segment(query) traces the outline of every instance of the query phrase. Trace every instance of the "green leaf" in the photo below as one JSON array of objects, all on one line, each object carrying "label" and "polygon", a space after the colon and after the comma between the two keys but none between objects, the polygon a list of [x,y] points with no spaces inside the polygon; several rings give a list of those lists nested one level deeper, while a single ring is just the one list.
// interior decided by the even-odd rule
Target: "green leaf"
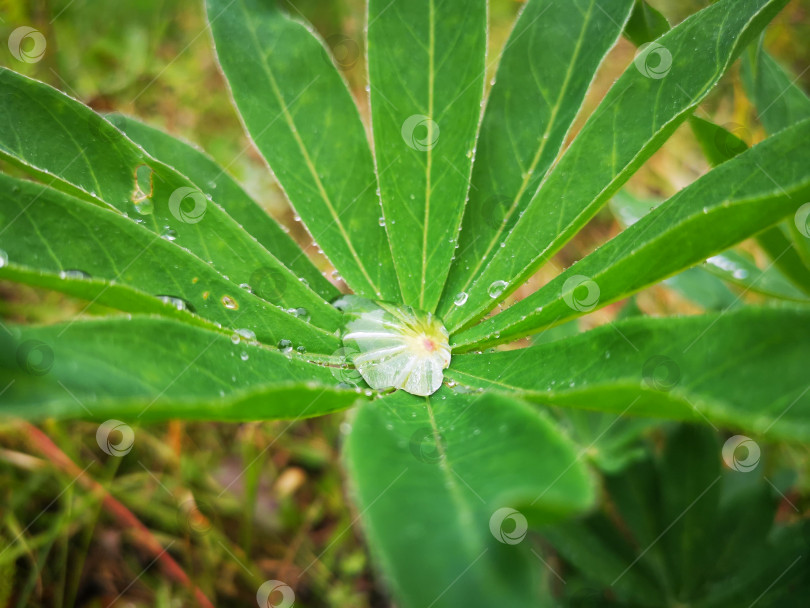
[{"label": "green leaf", "polygon": [[810,154],[810,121],[805,121],[768,139],[746,152],[721,165],[678,193],[600,248],[568,269],[536,292],[500,314],[451,339],[453,348],[509,341],[605,305],[674,274],[728,248],[792,213],[810,196],[810,177],[805,160]]},{"label": "green leaf", "polygon": [[[774,485],[762,476],[762,467],[744,472],[720,466],[721,450],[716,430],[681,425],[657,438],[648,455],[618,475],[605,476],[606,502],[600,511],[579,522],[563,522],[542,531],[563,557],[577,569],[566,568],[567,589],[581,577],[597,583],[592,589],[598,598],[608,594],[623,605],[672,606],[678,605],[728,607],[750,603],[752,598],[787,599],[802,591],[798,582],[807,574],[807,566],[796,568],[808,533],[801,524],[783,528],[773,523],[779,498]],[[796,537],[789,543],[784,542],[788,533]],[[765,605],[801,605],[779,602]],[[656,586],[650,594],[650,581]]]},{"label": "green leaf", "polygon": [[214,330],[219,330],[216,325],[191,312],[176,301],[158,298],[153,295],[125,285],[77,273],[51,272],[35,269],[9,262],[5,262],[0,269],[0,279],[56,291],[86,300],[90,303],[82,312],[86,311],[93,304],[99,304],[125,312],[158,315]]},{"label": "green leaf", "polygon": [[454,303],[463,299],[471,283],[517,223],[560,150],[601,61],[616,41],[633,5],[630,0],[604,3],[593,0],[529,0],[522,11],[501,55],[495,82],[488,97],[477,145],[468,201],[456,256],[439,308],[439,316],[460,314]]},{"label": "green leaf", "polygon": [[[377,178],[370,148],[354,101],[321,41],[307,25],[294,21],[280,11],[275,3],[258,0],[207,0],[207,11],[219,61],[228,80],[234,100],[248,131],[312,236],[355,293],[375,299],[397,301],[399,294],[386,232],[379,222],[382,213],[377,192]],[[378,170],[382,176],[390,168],[382,164]]]},{"label": "green leaf", "polygon": [[632,12],[624,30],[623,35],[635,45],[638,46],[648,43],[661,36],[670,29],[670,25],[667,20],[660,12],[653,8],[644,0],[635,0]]},{"label": "green leaf", "polygon": [[543,530],[543,536],[548,539],[560,554],[584,573],[586,577],[611,590],[611,594],[616,596],[619,606],[661,606],[662,591],[657,585],[654,578],[644,565],[635,564],[631,567],[633,556],[632,548],[616,529],[615,524],[603,515],[599,514],[582,521],[565,522]]},{"label": "green leaf", "polygon": [[661,421],[652,419],[625,417],[618,418],[615,414],[567,408],[555,408],[554,414],[558,419],[562,427],[566,429],[573,440],[584,447],[586,456],[603,471],[608,472],[619,471],[643,453],[638,446],[638,438],[650,429],[659,426]]},{"label": "green leaf", "polygon": [[[683,21],[640,54],[617,81],[566,152],[546,177],[522,217],[470,286],[466,305],[452,308],[443,318],[451,333],[472,323],[522,285],[543,262],[547,261],[584,225],[646,159],[660,146],[705,96],[744,47],[785,4],[785,0],[721,0]],[[662,63],[654,63],[657,56]]]},{"label": "green leaf", "polygon": [[708,162],[714,167],[723,163],[749,148],[747,143],[736,134],[718,125],[695,116],[690,116],[689,121],[690,126]]},{"label": "green leaf", "polygon": [[468,189],[486,72],[487,10],[486,0],[471,0],[461,11],[456,3],[436,0],[368,0],[368,54],[371,110],[377,166],[391,168],[379,175],[385,219],[404,304],[432,313],[439,299],[454,253]]},{"label": "green leaf", "polygon": [[807,302],[807,296],[786,279],[775,265],[769,264],[765,269],[761,269],[746,255],[729,250],[706,259],[706,263],[702,268],[725,281],[740,286],[745,292],[749,291],[781,299]]},{"label": "green leaf", "polygon": [[[156,235],[172,233],[175,244],[192,252],[234,283],[232,290],[241,284],[271,284],[271,288],[262,290],[262,296],[273,303],[290,308],[307,307],[313,323],[332,331],[338,328],[339,314],[296,277],[190,181],[172,168],[154,159],[104,119],[82,104],[45,84],[30,79],[0,67],[0,100],[3,110],[0,120],[0,157],[19,167],[53,187],[95,204],[143,220],[140,226]],[[4,228],[6,232],[14,226],[12,216]]]},{"label": "green leaf", "polygon": [[782,229],[776,227],[759,235],[758,242],[768,256],[787,278],[806,293],[810,295],[810,267],[806,266],[803,259],[791,240]]},{"label": "green leaf", "polygon": [[445,376],[467,386],[509,392],[542,403],[671,419],[706,421],[792,439],[806,440],[810,435],[810,395],[806,375],[806,354],[810,336],[810,310],[743,308],[733,312],[673,319],[633,319],[600,328],[563,341],[523,349],[482,355],[455,355]]},{"label": "green leaf", "polygon": [[707,546],[722,546],[722,538],[716,537],[718,508],[721,486],[721,449],[715,431],[707,426],[681,425],[671,434],[661,457],[659,479],[661,495],[661,520],[669,523],[670,528],[661,538],[662,550],[668,565],[667,576],[672,582],[675,597],[685,602],[695,597],[700,586],[711,572],[717,556],[711,551],[707,551]]},{"label": "green leaf", "polygon": [[224,209],[284,265],[309,284],[312,289],[328,302],[340,295],[338,290],[330,283],[289,235],[239,184],[225,169],[199,148],[130,117],[118,114],[105,116],[107,120],[118,128],[155,158],[176,169],[200,187],[205,194],[222,202]]},{"label": "green leaf", "polygon": [[[801,256],[801,249],[794,246],[798,240],[800,246],[805,236],[796,230],[795,222],[789,222],[790,226],[794,228],[797,237],[792,243],[779,226],[772,226],[755,237],[758,243],[774,262],[768,268],[774,267],[782,272],[773,274],[782,274],[810,294],[810,267]],[[693,116],[689,119],[693,130],[700,143],[705,155],[712,165],[717,165],[747,149],[747,144],[732,133],[721,127]]]},{"label": "green leaf", "polygon": [[[746,91],[755,104],[759,118],[768,132],[774,133],[810,117],[810,98],[796,85],[797,79],[785,70],[764,50],[761,45],[752,48],[745,54],[742,64],[742,78]],[[787,225],[794,250],[781,255],[775,248],[782,248],[782,235],[774,233],[768,235],[770,239],[760,244],[769,252],[777,265],[801,287],[806,291],[810,274],[810,220],[807,213],[799,212]]]},{"label": "green leaf", "polygon": [[769,133],[775,133],[787,127],[810,117],[810,99],[796,84],[798,79],[788,73],[759,45],[753,46],[743,56],[741,73],[746,92],[756,106],[758,118]]},{"label": "green leaf", "polygon": [[588,507],[595,498],[589,476],[571,444],[546,417],[521,402],[494,395],[460,394],[445,387],[425,401],[401,392],[358,408],[345,449],[345,458],[368,541],[392,587],[397,604],[406,608],[477,606],[521,607],[538,605],[536,574],[545,566],[530,552],[529,541],[520,542],[525,532],[520,523],[540,524]]},{"label": "green leaf", "polygon": [[[706,310],[720,310],[737,306],[741,301],[715,273],[708,272],[707,267],[694,267],[685,270],[665,280],[664,284]],[[609,207],[620,225],[625,228],[635,223],[653,209],[661,204],[661,200],[639,199],[623,188],[610,200]],[[727,264],[731,269],[727,276],[738,275],[744,280],[743,273],[747,274],[749,269],[760,274],[764,274],[751,262],[747,262],[745,271],[733,265],[731,261],[715,256],[718,265]],[[790,286],[788,288],[794,293],[801,293]]]},{"label": "green leaf", "polygon": [[[274,345],[285,339],[316,352],[333,353],[341,344],[333,333],[306,322],[304,311],[288,312],[229,282],[201,260],[170,241],[143,229],[137,222],[116,212],[75,198],[36,183],[16,179],[0,174],[0,214],[13,220],[13,230],[6,230],[0,239],[0,244],[11,263],[49,274],[73,277],[88,276],[111,283],[118,283],[174,303],[176,307],[187,308],[204,318],[227,327],[251,330],[263,342]],[[75,290],[75,281],[65,282],[64,289]],[[51,280],[49,287],[61,290],[63,285]],[[92,294],[93,288],[89,286],[84,298]]]},{"label": "green leaf", "polygon": [[0,372],[7,387],[0,410],[0,415],[36,419],[48,417],[101,419],[113,417],[130,423],[182,418],[232,421],[304,418],[321,415],[349,407],[358,397],[355,391],[336,388],[331,370],[247,341],[235,341],[226,334],[209,331],[167,319],[145,317],[111,318],[48,326],[16,326],[12,328],[13,337],[3,333],[0,351]]}]

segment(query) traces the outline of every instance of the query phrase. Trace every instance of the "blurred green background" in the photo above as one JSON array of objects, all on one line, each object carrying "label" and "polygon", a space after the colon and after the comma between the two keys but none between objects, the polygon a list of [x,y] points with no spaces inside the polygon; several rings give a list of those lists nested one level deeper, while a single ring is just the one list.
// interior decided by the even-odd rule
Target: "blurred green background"
[{"label": "blurred green background", "polygon": [[[343,484],[338,455],[341,414],[311,421],[242,424],[178,423],[136,429],[135,446],[127,458],[104,457],[95,442],[95,423],[49,423],[42,427],[63,452],[136,514],[195,581],[220,606],[254,606],[256,590],[266,578],[284,580],[296,589],[297,606],[367,607],[389,605],[363,546]],[[216,63],[200,0],[0,0],[0,64],[48,83],[101,112],[117,111],[133,115],[201,146],[225,166],[270,213],[289,228],[303,246],[311,246],[263,162],[244,135]],[[102,507],[100,494],[86,490],[67,472],[51,465],[42,453],[42,446],[23,424],[0,422],[0,608],[13,578],[10,606],[193,606],[187,591],[164,575],[138,541]],[[363,37],[365,9],[363,0],[299,0],[289,3],[289,11],[311,22],[329,45],[367,118]],[[627,188],[640,197],[666,197],[691,182],[709,168],[686,125],[635,176]],[[765,46],[810,89],[810,0],[793,0],[769,28]],[[0,315],[4,322],[51,322],[77,314],[86,303],[57,294],[0,282]],[[765,137],[743,92],[735,66],[696,113],[731,129],[750,145]],[[557,265],[566,266],[620,230],[607,210],[558,256]],[[596,80],[577,128],[633,57],[634,48],[623,40],[609,55]],[[40,30],[48,43],[43,60],[29,64],[14,60],[5,43],[11,31],[24,24]],[[631,304],[650,314],[693,312],[696,305],[666,288],[656,287],[642,293]],[[496,57],[522,4],[514,0],[491,0],[490,58]],[[674,23],[710,3],[704,0],[649,0]],[[621,302],[582,320],[580,329],[604,322],[620,314]],[[806,449],[782,447],[787,461],[807,460]],[[549,278],[551,267],[532,280],[535,287]],[[761,255],[750,242],[743,246],[756,256]],[[96,305],[85,314],[106,312]],[[806,478],[798,486],[807,492]]]}]

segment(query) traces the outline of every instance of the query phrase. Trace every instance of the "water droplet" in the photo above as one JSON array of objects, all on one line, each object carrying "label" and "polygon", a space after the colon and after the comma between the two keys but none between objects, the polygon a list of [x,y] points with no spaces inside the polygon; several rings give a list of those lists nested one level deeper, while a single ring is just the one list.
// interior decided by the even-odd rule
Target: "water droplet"
[{"label": "water droplet", "polygon": [[289,353],[292,349],[292,342],[287,339],[281,339],[278,344],[278,349],[285,353]]},{"label": "water droplet", "polygon": [[248,353],[243,351],[242,353],[241,351],[240,357],[242,361],[246,361],[250,358],[249,357]]},{"label": "water droplet", "polygon": [[181,298],[174,296],[162,295],[158,295],[157,298],[161,301],[172,306],[178,310],[184,310],[188,311],[193,312],[193,307],[186,301]]},{"label": "water droplet", "polygon": [[177,236],[177,232],[171,228],[167,224],[163,229],[161,233],[161,237],[166,240],[171,241],[176,240]]},{"label": "water droplet", "polygon": [[223,295],[221,299],[221,303],[229,310],[238,310],[238,304],[236,300],[232,297],[228,295]]},{"label": "water droplet", "polygon": [[454,300],[454,304],[457,306],[462,306],[467,302],[468,298],[468,294],[465,292],[460,292],[455,296]]},{"label": "water droplet", "polygon": [[8,255],[4,250],[0,250],[0,269],[8,264]]},{"label": "water droplet", "polygon": [[384,217],[380,217],[378,220],[378,222],[379,226],[384,227],[386,224],[385,218]]},{"label": "water droplet", "polygon": [[297,307],[299,308],[290,309],[290,311],[295,317],[304,321],[309,321],[310,317],[307,309],[302,307]]},{"label": "water droplet", "polygon": [[489,296],[494,299],[500,296],[504,291],[508,284],[506,281],[500,280],[495,281],[489,286],[488,291]]},{"label": "water droplet", "polygon": [[425,396],[433,393],[441,387],[443,380],[443,370],[449,366],[451,357],[448,332],[433,315],[421,312],[409,307],[377,302],[355,296],[343,296],[334,305],[344,312],[345,325],[342,336],[345,351],[352,354],[352,361],[357,371],[373,390],[398,388],[415,395]]},{"label": "water droplet", "polygon": [[63,279],[90,279],[91,275],[88,273],[81,270],[75,269],[67,269],[60,271],[59,276]]}]

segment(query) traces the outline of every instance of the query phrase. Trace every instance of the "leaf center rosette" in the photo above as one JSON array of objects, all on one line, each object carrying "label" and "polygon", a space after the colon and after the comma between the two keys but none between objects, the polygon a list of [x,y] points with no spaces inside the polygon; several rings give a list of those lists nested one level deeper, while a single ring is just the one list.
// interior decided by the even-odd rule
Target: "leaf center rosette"
[{"label": "leaf center rosette", "polygon": [[418,396],[428,396],[439,389],[443,381],[443,372],[450,364],[449,334],[441,322],[435,315],[418,311],[410,307],[375,301],[356,296],[343,296],[334,305],[344,313],[344,320],[342,338],[346,356],[370,387],[376,390],[396,388]]}]

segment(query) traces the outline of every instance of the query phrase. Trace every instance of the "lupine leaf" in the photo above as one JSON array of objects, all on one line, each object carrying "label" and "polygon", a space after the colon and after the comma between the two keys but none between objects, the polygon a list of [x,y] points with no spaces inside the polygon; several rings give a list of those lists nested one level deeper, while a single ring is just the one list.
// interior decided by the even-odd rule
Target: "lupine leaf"
[{"label": "lupine leaf", "polygon": [[469,197],[455,260],[439,308],[441,317],[453,309],[455,301],[464,299],[471,282],[497,250],[525,210],[558,153],[582,103],[588,88],[603,58],[616,41],[632,7],[630,0],[602,3],[595,0],[530,0],[522,11],[502,53],[495,82],[489,94],[477,145]]},{"label": "lupine leaf", "polygon": [[[595,497],[588,475],[573,446],[547,418],[523,403],[495,395],[459,394],[445,387],[426,400],[400,392],[358,409],[345,449],[345,456],[368,541],[392,587],[397,604],[405,608],[479,606],[521,607],[539,605],[537,574],[544,564],[532,554],[519,523],[540,524],[586,508]],[[504,520],[511,512],[517,511],[516,519]]]},{"label": "lupine leaf", "polygon": [[301,278],[307,281],[310,287],[329,302],[339,296],[339,292],[313,264],[309,258],[288,234],[242,187],[228,172],[202,150],[191,144],[145,124],[134,118],[118,114],[106,115],[107,120],[118,128],[155,158],[173,167],[200,187],[202,191],[222,204],[227,213],[238,222],[283,264]]},{"label": "lupine leaf", "polygon": [[336,388],[332,370],[256,344],[168,319],[141,316],[79,321],[48,326],[13,326],[11,335],[3,333],[0,351],[0,375],[6,388],[0,415],[37,419],[46,417],[103,419],[113,417],[129,423],[183,418],[232,421],[306,418],[348,408],[359,397],[355,391]]},{"label": "lupine leaf", "polygon": [[[339,340],[333,333],[306,322],[307,308],[294,314],[269,303],[227,280],[197,257],[168,240],[141,228],[135,221],[111,210],[86,202],[39,184],[16,179],[0,174],[0,214],[13,220],[13,227],[0,236],[0,245],[11,262],[50,274],[76,277],[86,275],[112,283],[119,283],[190,309],[202,317],[232,329],[246,329],[254,332],[260,341],[276,346],[282,339],[312,351],[332,353],[340,346]],[[75,289],[73,282],[64,284],[66,289]],[[51,283],[52,288],[60,289],[61,285]]]},{"label": "lupine leaf", "polygon": [[273,303],[292,308],[304,306],[309,310],[313,323],[331,330],[337,329],[338,317],[333,308],[305,285],[231,218],[213,201],[208,199],[197,186],[172,168],[154,159],[100,116],[82,104],[55,89],[0,67],[0,103],[4,109],[0,117],[0,157],[56,188],[80,198],[143,220],[140,227],[158,235],[170,230],[174,235],[176,244],[189,250],[232,281],[235,287],[241,284],[272,283],[273,289],[265,289],[264,297]]},{"label": "lupine leaf", "polygon": [[[397,301],[399,293],[385,230],[378,221],[382,214],[377,190],[377,178],[370,148],[354,101],[324,46],[309,27],[288,17],[272,2],[257,0],[207,0],[207,10],[220,64],[228,80],[234,100],[248,131],[312,236],[355,293],[375,299]],[[390,168],[382,165],[378,169],[382,176]]]},{"label": "lupine leaf", "polygon": [[705,96],[744,47],[785,4],[785,0],[721,0],[688,18],[659,39],[636,58],[614,85],[557,164],[545,179],[523,215],[470,287],[465,305],[455,307],[443,318],[451,333],[472,323],[519,287],[544,262],[548,260],[581,228],[647,158],[660,146]]},{"label": "lupine leaf", "polygon": [[794,213],[810,194],[810,179],[805,160],[810,154],[810,121],[805,121],[768,139],[746,152],[721,165],[678,193],[603,246],[564,272],[535,293],[498,315],[452,338],[451,345],[468,348],[472,345],[507,341],[610,303],[693,265],[760,231],[784,217]]},{"label": "lupine leaf", "polygon": [[379,174],[385,220],[404,303],[427,312],[434,312],[453,257],[467,193],[486,73],[487,11],[485,0],[469,0],[461,11],[456,3],[436,0],[370,0],[368,14],[368,60],[373,133],[378,167],[391,168]]},{"label": "lupine leaf", "polygon": [[668,21],[660,12],[653,8],[644,0],[635,0],[632,12],[623,32],[624,36],[637,46],[650,42],[667,32],[670,28]]},{"label": "lupine leaf", "polygon": [[789,74],[759,45],[752,45],[743,56],[741,74],[746,91],[756,107],[758,118],[769,133],[775,133],[791,125],[810,117],[810,99],[796,83],[798,79]]},{"label": "lupine leaf", "polygon": [[806,375],[806,356],[810,335],[810,311],[806,309],[767,309],[745,308],[732,312],[673,319],[638,318],[606,326],[569,339],[524,349],[480,355],[456,355],[445,376],[467,386],[506,392],[543,403],[667,419],[705,421],[803,441],[810,437],[810,397]]}]

